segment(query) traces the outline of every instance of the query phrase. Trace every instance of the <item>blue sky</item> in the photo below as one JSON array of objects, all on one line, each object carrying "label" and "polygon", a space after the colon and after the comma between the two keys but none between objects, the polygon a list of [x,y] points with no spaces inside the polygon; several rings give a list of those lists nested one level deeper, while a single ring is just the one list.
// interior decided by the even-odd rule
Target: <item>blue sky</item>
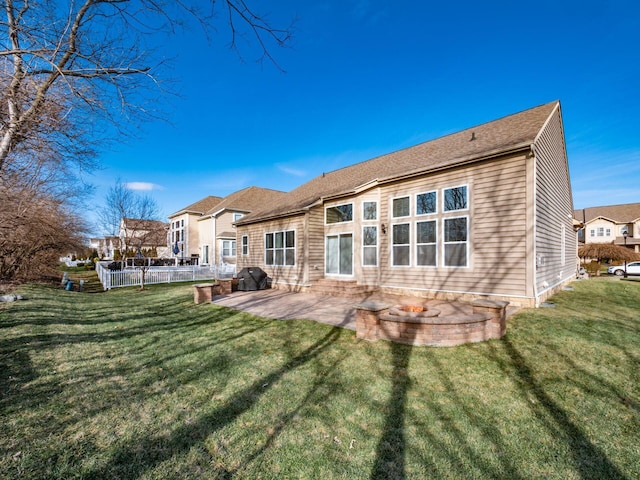
[{"label": "blue sky", "polygon": [[258,51],[250,46],[242,46],[243,61],[227,48],[228,38],[223,26],[207,41],[196,28],[179,34],[164,46],[167,56],[176,56],[173,72],[179,97],[170,99],[170,123],[159,120],[145,124],[135,137],[101,154],[102,170],[89,180],[96,185],[95,203],[101,203],[108,188],[119,178],[154,197],[166,216],[208,195],[223,196],[251,185],[288,191],[322,173],[381,155],[554,100],[561,100],[575,208],[640,201],[640,2],[592,0],[453,2],[358,0],[300,2],[291,0],[251,1],[277,24],[285,25],[295,16],[297,20],[292,48],[271,50],[285,73],[268,63],[257,64]]}]

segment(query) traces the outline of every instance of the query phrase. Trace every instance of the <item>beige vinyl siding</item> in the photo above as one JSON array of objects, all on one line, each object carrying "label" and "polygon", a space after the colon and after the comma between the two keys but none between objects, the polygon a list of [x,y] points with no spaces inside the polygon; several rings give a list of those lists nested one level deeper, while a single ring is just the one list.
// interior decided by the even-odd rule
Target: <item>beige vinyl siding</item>
[{"label": "beige vinyl siding", "polygon": [[325,262],[324,255],[325,246],[324,245],[324,209],[321,205],[310,209],[307,215],[307,229],[305,247],[307,251],[306,255],[307,275],[305,281],[310,282],[316,281],[324,277]]},{"label": "beige vinyl siding", "polygon": [[[386,287],[432,291],[524,296],[526,292],[526,278],[523,266],[526,256],[525,238],[526,234],[526,154],[497,159],[384,187],[382,191],[380,205],[381,223],[385,223],[387,233],[380,235],[380,261],[382,286]],[[468,267],[444,267],[443,260],[444,219],[465,216],[468,220]],[[437,267],[417,267],[415,255],[415,221],[437,220]],[[411,268],[391,266],[391,250],[392,224],[411,222]],[[454,212],[442,212],[444,189],[467,185],[468,209]],[[437,190],[438,213],[434,215],[415,216],[415,194]],[[396,220],[391,218],[390,207],[392,198],[407,195],[411,195],[411,218]]]},{"label": "beige vinyl siding", "polygon": [[[535,280],[538,294],[574,276],[576,267],[576,236],[573,231],[572,220],[573,209],[570,185],[565,155],[564,140],[560,113],[557,109],[535,142],[536,178],[536,221],[535,244],[537,263]],[[564,263],[561,257],[564,225]]]},{"label": "beige vinyl siding", "polygon": [[[237,258],[237,270],[247,267],[258,266],[264,270],[272,280],[274,284],[291,285],[301,285],[305,283],[305,271],[306,267],[304,262],[305,252],[304,243],[305,221],[305,215],[301,214],[279,220],[246,225],[238,227],[237,236],[239,240],[244,235],[249,235],[249,254],[246,258],[239,254]],[[295,230],[296,234],[296,266],[265,266],[265,234],[269,232]]]}]

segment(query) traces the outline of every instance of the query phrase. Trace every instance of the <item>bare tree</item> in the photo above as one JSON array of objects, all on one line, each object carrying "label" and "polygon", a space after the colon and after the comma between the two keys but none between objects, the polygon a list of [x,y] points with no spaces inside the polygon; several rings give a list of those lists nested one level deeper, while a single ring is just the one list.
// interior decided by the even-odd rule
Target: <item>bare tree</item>
[{"label": "bare tree", "polygon": [[0,183],[0,219],[0,282],[29,281],[54,275],[61,254],[81,248],[86,230],[86,224],[68,209],[65,202],[30,185],[21,182],[19,178],[12,177],[12,183],[5,176]]},{"label": "bare tree", "polygon": [[153,113],[144,95],[152,87],[160,87],[162,80],[157,74],[163,62],[156,54],[153,44],[161,34],[174,31],[181,23],[185,13],[200,22],[206,33],[213,25],[215,7],[225,11],[230,31],[230,46],[238,51],[238,39],[250,34],[259,45],[261,56],[275,62],[269,50],[271,45],[285,46],[291,38],[291,29],[278,29],[249,7],[245,0],[210,1],[208,12],[197,6],[204,4],[195,0],[88,0],[61,2],[30,0],[5,0],[3,4],[6,18],[0,25],[5,30],[6,40],[0,52],[3,73],[0,85],[1,114],[0,125],[0,172],[34,150],[49,151],[48,157],[82,162],[89,158],[86,145],[93,145],[96,139],[97,119],[107,120],[117,126],[123,123],[130,127],[132,121]]},{"label": "bare tree", "polygon": [[[166,63],[158,47],[165,36],[190,23],[198,22],[206,35],[220,25],[229,26],[230,47],[239,52],[240,39],[258,45],[258,57],[275,63],[270,48],[286,46],[291,38],[291,26],[283,29],[274,27],[265,16],[252,9],[245,0],[43,0],[3,0],[0,21],[4,41],[0,43],[0,185],[4,215],[17,215],[9,224],[30,232],[38,225],[29,224],[38,218],[24,213],[20,195],[34,199],[33,211],[43,208],[60,221],[51,223],[51,228],[59,229],[60,239],[70,231],[69,240],[79,229],[68,230],[72,201],[88,188],[81,182],[82,172],[94,169],[97,149],[110,138],[122,138],[138,122],[163,115],[154,108],[168,78],[162,70]],[[14,237],[4,225],[0,230],[0,243],[14,245]],[[43,252],[52,252],[49,246],[42,244]],[[15,205],[4,199],[17,199]]]},{"label": "bare tree", "polygon": [[99,210],[98,215],[104,229],[108,234],[119,238],[119,248],[122,261],[126,263],[128,257],[133,257],[133,265],[141,270],[141,287],[143,290],[145,278],[149,265],[146,261],[140,261],[145,252],[154,248],[163,247],[167,248],[167,224],[160,220],[160,210],[155,200],[150,195],[142,195],[128,188],[119,178],[107,193],[103,207]]}]

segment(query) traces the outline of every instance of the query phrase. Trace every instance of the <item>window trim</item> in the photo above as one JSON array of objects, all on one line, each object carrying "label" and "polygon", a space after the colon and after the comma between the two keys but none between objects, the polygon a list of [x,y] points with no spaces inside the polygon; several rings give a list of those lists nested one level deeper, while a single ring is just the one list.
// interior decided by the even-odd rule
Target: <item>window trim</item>
[{"label": "window trim", "polygon": [[[411,222],[407,221],[405,222],[400,222],[392,223],[390,227],[391,232],[389,245],[391,249],[390,255],[391,265],[392,268],[412,268],[411,248],[412,244],[411,239],[412,231],[411,226]],[[393,239],[394,231],[394,227],[401,225],[409,225],[409,234],[408,236],[409,240],[409,244],[395,244]],[[396,246],[401,247],[408,247],[409,251],[409,260],[408,264],[399,265],[395,263],[395,251],[394,249]]]},{"label": "window trim", "polygon": [[241,254],[243,257],[249,255],[249,236],[247,235],[242,235],[241,238]]},{"label": "window trim", "polygon": [[[289,230],[280,230],[268,231],[264,233],[264,247],[263,251],[264,257],[264,266],[281,267],[295,267],[297,264],[297,233],[296,229],[291,229]],[[286,247],[286,236],[287,232],[292,232],[294,236],[294,247]],[[283,247],[277,248],[275,242],[275,235],[282,232],[283,236]],[[276,253],[277,250],[282,250],[283,254],[283,264],[279,264],[275,263]],[[294,264],[286,264],[286,250],[293,251],[293,256]],[[273,235],[273,248],[267,249],[266,239],[268,235]],[[273,250],[273,263],[267,263],[267,250]]]},{"label": "window trim", "polygon": [[[380,245],[379,236],[379,230],[378,225],[362,225],[361,250],[361,262],[362,268],[377,268],[379,265],[379,243]],[[376,245],[364,245],[364,232],[365,228],[374,228],[376,231]],[[364,257],[365,248],[370,249],[375,249],[375,264],[365,264],[365,255]]]},{"label": "window trim", "polygon": [[[236,240],[229,240],[231,239],[223,240],[225,239],[221,240],[221,256],[224,258],[232,258],[237,256],[237,244]],[[230,250],[229,255],[225,255],[225,243],[228,243],[226,242],[230,242],[229,249]]]},{"label": "window trim", "polygon": [[[411,207],[411,201],[412,195],[408,194],[409,195],[403,195],[395,197],[391,197],[390,202],[390,209],[389,211],[391,219],[406,219],[411,217],[412,210]],[[398,217],[394,216],[394,208],[393,208],[395,199],[396,200],[403,199],[405,198],[409,199],[408,200],[409,208],[409,212],[407,215],[399,216]]]},{"label": "window trim", "polygon": [[[444,217],[442,219],[442,266],[446,268],[470,268],[470,220],[470,215],[456,215],[458,216]],[[461,218],[466,218],[466,240],[463,242],[459,241],[451,242],[446,242],[446,221],[458,219]],[[465,265],[462,266],[458,265],[447,265],[446,250],[446,245],[459,244],[464,244],[466,245],[465,254]]]},{"label": "window trim", "polygon": [[[429,219],[417,220],[415,223],[415,246],[415,266],[418,268],[436,268],[439,266],[438,243],[439,234],[438,223],[437,219],[433,218],[434,219]],[[435,242],[427,243],[419,243],[417,238],[418,230],[418,223],[434,223],[435,227]],[[418,247],[422,245],[434,245],[435,249],[435,265],[422,265],[418,264]]]},{"label": "window trim", "polygon": [[[442,213],[445,214],[455,212],[461,212],[468,211],[470,207],[471,202],[470,197],[470,191],[469,184],[461,184],[448,187],[442,189]],[[465,187],[466,189],[466,207],[461,209],[457,209],[451,210],[446,209],[446,191],[455,189]]]},{"label": "window trim", "polygon": [[[365,222],[371,222],[378,221],[379,217],[379,204],[378,200],[363,200],[362,203],[362,221]],[[376,215],[374,219],[366,219],[365,216],[365,203],[374,203],[376,206]]]},{"label": "window trim", "polygon": [[[353,223],[354,219],[354,212],[353,210],[354,206],[354,202],[346,202],[338,204],[335,205],[325,206],[324,221],[326,226],[333,225]],[[336,208],[341,206],[345,206],[347,205],[351,205],[351,219],[343,221],[329,223],[327,220],[327,212],[329,209]]]},{"label": "window trim", "polygon": [[[438,214],[438,191],[439,190],[435,189],[433,190],[421,192],[415,194],[415,216],[418,217],[423,217],[429,215],[434,215]],[[423,195],[430,194],[428,193],[433,193],[436,195],[435,206],[435,210],[434,212],[422,213],[418,213],[418,206],[417,204],[418,196]]]}]

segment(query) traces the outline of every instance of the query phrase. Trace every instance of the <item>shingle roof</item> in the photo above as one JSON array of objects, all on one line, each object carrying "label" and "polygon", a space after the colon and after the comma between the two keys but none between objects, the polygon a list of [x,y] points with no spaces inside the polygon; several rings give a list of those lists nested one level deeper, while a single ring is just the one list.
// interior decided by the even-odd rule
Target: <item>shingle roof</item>
[{"label": "shingle roof", "polygon": [[222,197],[214,196],[208,196],[174,213],[168,216],[171,218],[181,214],[188,213],[193,213],[202,215],[213,208],[217,204],[223,200]]},{"label": "shingle roof", "polygon": [[574,218],[585,223],[600,217],[603,217],[619,223],[630,223],[640,218],[640,203],[633,203],[627,204],[591,207],[574,211]]},{"label": "shingle roof", "polygon": [[376,182],[380,183],[407,176],[416,175],[450,167],[456,165],[470,163],[485,158],[530,146],[554,110],[559,106],[559,102],[555,101],[411,147],[330,172],[324,173],[290,192],[276,203],[267,205],[242,218],[238,223],[243,224],[298,213],[321,199],[352,194],[367,184]]},{"label": "shingle roof", "polygon": [[226,209],[244,212],[249,212],[263,208],[266,203],[268,205],[279,200],[286,195],[285,192],[253,186],[251,186],[228,195],[205,213],[209,215]]}]

